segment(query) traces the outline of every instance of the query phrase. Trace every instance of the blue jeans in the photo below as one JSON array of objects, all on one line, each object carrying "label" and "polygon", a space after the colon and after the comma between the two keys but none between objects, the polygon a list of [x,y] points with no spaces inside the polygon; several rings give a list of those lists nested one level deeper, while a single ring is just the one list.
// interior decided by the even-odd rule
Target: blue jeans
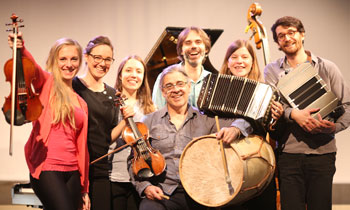
[{"label": "blue jeans", "polygon": [[280,183],[281,203],[282,210],[305,210],[307,205],[307,210],[332,210],[332,189],[333,177],[336,171],[335,167],[336,153],[331,153],[319,155],[314,155],[282,153],[279,155],[278,166]]}]

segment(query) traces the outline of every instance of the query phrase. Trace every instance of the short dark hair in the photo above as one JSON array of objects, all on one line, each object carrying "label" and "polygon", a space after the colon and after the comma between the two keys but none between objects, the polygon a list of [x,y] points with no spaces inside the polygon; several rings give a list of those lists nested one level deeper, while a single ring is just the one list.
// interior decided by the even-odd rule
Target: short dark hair
[{"label": "short dark hair", "polygon": [[273,34],[273,38],[276,43],[278,43],[278,38],[276,33],[276,29],[278,26],[282,26],[291,27],[291,26],[296,28],[298,32],[304,33],[305,31],[304,27],[301,21],[298,19],[294,17],[289,16],[285,16],[276,20],[276,22],[272,25],[271,30]]}]

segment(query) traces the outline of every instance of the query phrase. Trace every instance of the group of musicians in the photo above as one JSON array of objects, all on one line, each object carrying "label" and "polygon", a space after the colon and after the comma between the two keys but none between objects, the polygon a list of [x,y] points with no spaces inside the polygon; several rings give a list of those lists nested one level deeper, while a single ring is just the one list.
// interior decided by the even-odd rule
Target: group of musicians
[{"label": "group of musicians", "polygon": [[[103,82],[103,78],[108,72],[114,60],[113,46],[108,37],[101,36],[93,38],[83,50],[76,40],[63,38],[56,41],[49,52],[45,71],[36,63],[33,57],[25,48],[22,33],[10,34],[8,38],[9,46],[13,47],[13,37],[18,36],[17,46],[21,49],[23,56],[28,58],[35,64],[36,74],[33,86],[43,105],[43,111],[40,117],[33,122],[33,129],[25,148],[25,154],[30,173],[30,180],[34,191],[42,203],[45,210],[68,210],[85,209],[102,210],[138,209],[142,210],[175,209],[180,210],[209,209],[195,201],[187,194],[181,183],[179,168],[180,157],[187,144],[194,138],[216,132],[216,139],[228,145],[255,132],[252,125],[244,118],[220,119],[221,130],[217,130],[214,118],[205,115],[195,107],[205,77],[210,74],[202,65],[211,49],[211,42],[207,34],[199,27],[187,27],[179,34],[177,44],[177,54],[182,63],[169,66],[156,79],[152,95],[147,79],[146,65],[139,56],[135,55],[125,58],[119,67],[114,89]],[[255,50],[247,40],[236,40],[228,47],[220,73],[242,77],[266,83],[275,86],[282,77],[302,63],[310,62],[346,110],[336,121],[322,119],[319,115],[316,120],[311,115],[319,109],[294,109],[284,100],[272,102],[271,115],[277,123],[270,135],[278,141],[277,165],[281,204],[282,210],[332,210],[332,184],[335,171],[335,160],[336,154],[335,133],[346,129],[350,124],[350,91],[338,67],[330,61],[319,57],[304,49],[305,30],[301,20],[287,16],[278,19],[272,26],[273,39],[285,56],[265,67],[263,76],[258,65]],[[166,162],[166,169],[161,175],[146,179],[140,179],[132,169],[132,160],[135,150],[127,147],[91,165],[90,162],[126,143],[122,140],[124,128],[129,126],[130,117],[137,122],[142,122],[147,126],[149,133],[148,138],[153,148],[159,150]],[[262,199],[254,198],[238,206],[226,206],[221,209],[276,209],[276,192],[258,194]],[[115,106],[115,96],[117,92],[127,98],[123,106]],[[80,77],[76,76],[84,59],[87,67],[86,74]]]}]

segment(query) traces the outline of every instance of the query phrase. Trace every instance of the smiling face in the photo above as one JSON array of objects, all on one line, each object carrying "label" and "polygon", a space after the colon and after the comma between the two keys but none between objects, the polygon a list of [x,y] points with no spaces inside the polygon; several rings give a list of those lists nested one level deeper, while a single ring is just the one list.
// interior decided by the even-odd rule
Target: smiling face
[{"label": "smiling face", "polygon": [[303,47],[304,33],[302,33],[298,32],[296,27],[290,26],[291,27],[281,25],[276,28],[276,32],[278,39],[278,44],[280,48],[285,54],[289,55],[293,55],[297,54],[300,50],[304,51]]},{"label": "smiling face", "polygon": [[139,61],[137,60],[132,58],[127,61],[123,67],[123,68],[119,77],[122,83],[122,89],[131,92],[137,91],[141,86],[144,78],[145,70],[143,64]]},{"label": "smiling face", "polygon": [[79,57],[79,53],[76,47],[76,46],[71,45],[67,45],[62,47],[58,53],[58,59],[57,63],[60,70],[61,76],[64,81],[71,81],[73,78],[77,73],[79,69],[80,60]]},{"label": "smiling face", "polygon": [[228,67],[233,75],[241,77],[248,77],[249,74],[252,68],[253,59],[246,47],[241,47],[231,54],[231,55],[228,60]]},{"label": "smiling face", "polygon": [[180,73],[182,72],[175,71],[175,72],[168,73],[168,74],[164,76],[163,80],[162,89],[162,94],[165,99],[166,99],[168,107],[169,105],[173,110],[178,110],[182,108],[187,106],[189,93],[190,93],[190,84],[184,74]]},{"label": "smiling face", "polygon": [[198,33],[194,31],[190,31],[183,43],[181,55],[183,55],[185,62],[189,63],[191,66],[196,67],[199,65],[201,65],[205,57],[206,51],[205,45],[202,39]]},{"label": "smiling face", "polygon": [[88,73],[92,75],[91,76],[97,80],[99,80],[103,78],[108,72],[110,68],[111,64],[106,63],[106,60],[103,60],[99,63],[95,61],[94,57],[98,56],[104,59],[112,59],[113,57],[113,52],[110,46],[106,45],[99,45],[95,47],[94,47],[89,54],[85,54],[84,56],[88,66]]}]

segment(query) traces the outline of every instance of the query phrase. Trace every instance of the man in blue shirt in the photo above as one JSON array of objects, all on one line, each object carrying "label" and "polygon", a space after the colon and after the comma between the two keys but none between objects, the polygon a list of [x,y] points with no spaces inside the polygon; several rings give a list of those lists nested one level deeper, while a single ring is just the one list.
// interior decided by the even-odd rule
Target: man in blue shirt
[{"label": "man in blue shirt", "polygon": [[[191,86],[191,90],[189,96],[189,105],[197,107],[197,100],[202,86],[203,80],[210,72],[204,69],[203,64],[211,48],[211,44],[210,39],[206,33],[201,29],[197,27],[192,26],[185,29],[178,35],[177,50],[178,57],[182,63],[174,65],[182,65],[185,71],[190,79]],[[162,108],[166,103],[165,99],[162,95],[162,91],[158,88],[159,84],[160,76],[158,76],[153,88],[152,99],[156,105],[158,109]]]}]

